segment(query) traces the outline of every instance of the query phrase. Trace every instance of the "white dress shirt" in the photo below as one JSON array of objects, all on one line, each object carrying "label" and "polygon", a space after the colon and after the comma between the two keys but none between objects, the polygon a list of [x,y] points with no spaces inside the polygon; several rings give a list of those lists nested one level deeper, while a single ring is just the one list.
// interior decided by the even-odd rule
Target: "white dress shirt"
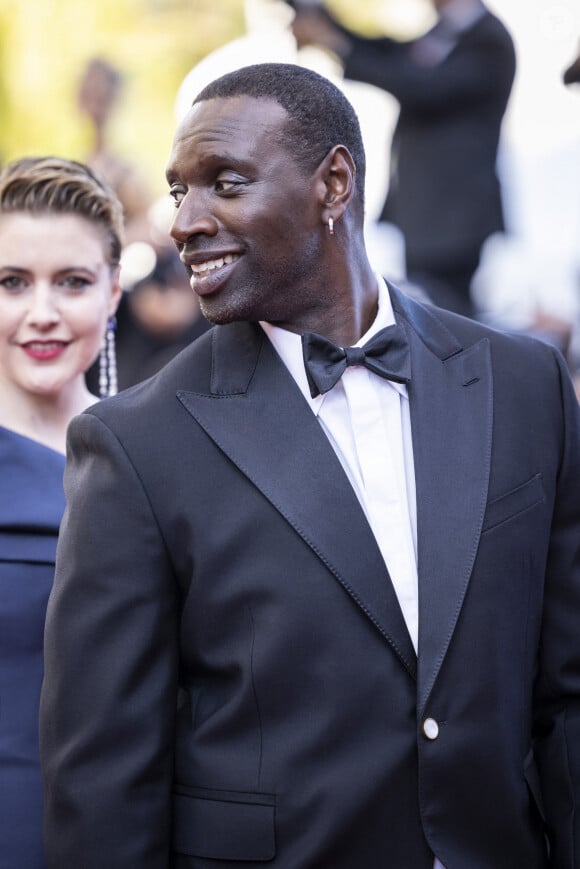
[{"label": "white dress shirt", "polygon": [[[348,366],[339,381],[329,392],[312,399],[304,368],[300,335],[263,323],[263,328],[296,382],[332,445],[361,504],[388,569],[415,649],[418,645],[418,599],[416,553],[416,515],[415,486],[409,408],[406,386],[380,377],[362,366]],[[379,278],[379,301],[377,317],[368,331],[356,344],[360,347],[381,329],[395,322],[389,295],[383,280]]]},{"label": "white dress shirt", "polygon": [[[261,326],[297,384],[333,447],[361,504],[387,567],[415,650],[418,646],[418,603],[416,498],[409,404],[406,386],[380,377],[362,366],[348,366],[335,386],[325,394],[312,399],[305,373],[300,335],[263,322]],[[360,347],[379,331],[395,322],[389,294],[383,279],[377,275],[379,291],[377,317],[367,332],[355,345]],[[436,858],[433,869],[445,869]]]}]

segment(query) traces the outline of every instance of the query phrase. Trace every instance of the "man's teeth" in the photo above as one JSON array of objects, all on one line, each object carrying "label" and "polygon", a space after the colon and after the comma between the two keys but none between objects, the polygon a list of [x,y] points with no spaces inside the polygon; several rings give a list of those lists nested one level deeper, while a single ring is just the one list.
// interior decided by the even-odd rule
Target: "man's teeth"
[{"label": "man's teeth", "polygon": [[209,260],[203,263],[191,264],[191,270],[194,275],[199,275],[222,267],[226,264],[230,264],[239,257],[235,256],[237,255],[229,254],[226,256],[211,260]]}]

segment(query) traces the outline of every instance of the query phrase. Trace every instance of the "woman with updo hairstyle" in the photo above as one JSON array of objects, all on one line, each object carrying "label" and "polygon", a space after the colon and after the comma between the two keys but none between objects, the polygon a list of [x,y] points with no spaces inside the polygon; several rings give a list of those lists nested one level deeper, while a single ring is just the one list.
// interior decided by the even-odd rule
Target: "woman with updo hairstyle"
[{"label": "woman with updo hairstyle", "polygon": [[84,372],[101,354],[100,398],[117,391],[114,351],[114,315],[120,299],[119,267],[123,238],[122,209],[115,195],[89,168],[77,162],[52,157],[25,158],[6,165],[0,175],[0,819],[0,864],[3,869],[42,869],[44,865],[42,842],[42,791],[38,752],[38,708],[43,669],[43,632],[46,606],[53,579],[58,529],[65,505],[62,486],[66,429],[71,418],[99,399],[87,390]]}]

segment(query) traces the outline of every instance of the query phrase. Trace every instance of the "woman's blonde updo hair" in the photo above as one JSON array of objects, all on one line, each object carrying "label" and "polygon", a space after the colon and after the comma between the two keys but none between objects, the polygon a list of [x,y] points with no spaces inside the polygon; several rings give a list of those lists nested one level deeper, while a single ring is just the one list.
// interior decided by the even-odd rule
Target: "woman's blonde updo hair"
[{"label": "woman's blonde updo hair", "polygon": [[0,173],[0,214],[20,212],[36,215],[57,214],[70,214],[82,217],[102,229],[108,242],[108,260],[111,266],[118,266],[123,244],[123,214],[121,204],[112,190],[88,166],[76,161],[50,156],[23,158],[7,164]]}]

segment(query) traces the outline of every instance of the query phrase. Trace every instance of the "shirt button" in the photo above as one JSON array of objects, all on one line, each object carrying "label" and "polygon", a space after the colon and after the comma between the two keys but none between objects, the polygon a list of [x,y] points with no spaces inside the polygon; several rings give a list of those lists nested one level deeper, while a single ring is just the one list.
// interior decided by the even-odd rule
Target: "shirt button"
[{"label": "shirt button", "polygon": [[439,726],[436,720],[429,717],[424,720],[422,727],[423,733],[426,738],[430,740],[434,740],[438,738],[439,732]]}]

